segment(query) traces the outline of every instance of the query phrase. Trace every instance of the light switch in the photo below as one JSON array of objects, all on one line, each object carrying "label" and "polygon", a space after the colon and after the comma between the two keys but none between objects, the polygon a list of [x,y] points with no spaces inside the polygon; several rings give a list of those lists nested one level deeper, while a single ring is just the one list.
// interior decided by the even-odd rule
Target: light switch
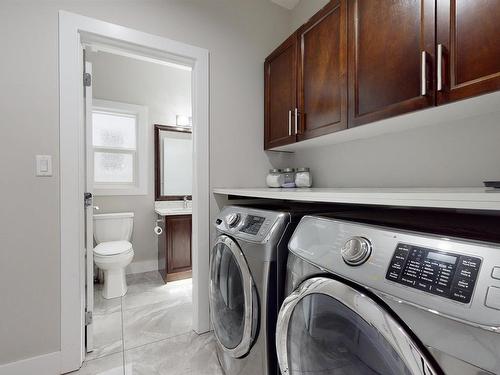
[{"label": "light switch", "polygon": [[52,176],[52,156],[50,155],[36,155],[36,176]]}]

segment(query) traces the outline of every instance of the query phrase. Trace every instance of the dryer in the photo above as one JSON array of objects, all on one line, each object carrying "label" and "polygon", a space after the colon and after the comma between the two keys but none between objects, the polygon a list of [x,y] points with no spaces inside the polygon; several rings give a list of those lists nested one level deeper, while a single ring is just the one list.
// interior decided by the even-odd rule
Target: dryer
[{"label": "dryer", "polygon": [[222,367],[226,375],[272,375],[279,373],[274,346],[275,328],[279,307],[283,298],[288,240],[301,217],[308,212],[320,211],[322,206],[272,205],[261,205],[257,206],[227,206],[220,213],[215,222],[217,237],[210,255],[210,307],[212,324],[216,340],[217,354]]},{"label": "dryer", "polygon": [[493,244],[340,220],[334,218],[306,216],[301,221],[290,240],[286,284],[287,296],[280,310],[275,341],[282,375],[313,374],[334,374],[435,375],[439,374],[460,375],[499,374],[500,367],[500,246]]}]

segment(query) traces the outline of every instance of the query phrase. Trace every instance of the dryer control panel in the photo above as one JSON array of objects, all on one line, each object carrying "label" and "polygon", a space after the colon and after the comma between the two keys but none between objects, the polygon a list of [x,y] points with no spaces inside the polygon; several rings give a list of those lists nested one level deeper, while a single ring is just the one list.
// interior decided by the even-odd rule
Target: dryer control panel
[{"label": "dryer control panel", "polygon": [[481,259],[476,257],[440,251],[428,248],[402,243],[398,243],[386,274],[386,279],[394,282],[466,304],[470,303],[472,295],[478,275],[481,263]]}]

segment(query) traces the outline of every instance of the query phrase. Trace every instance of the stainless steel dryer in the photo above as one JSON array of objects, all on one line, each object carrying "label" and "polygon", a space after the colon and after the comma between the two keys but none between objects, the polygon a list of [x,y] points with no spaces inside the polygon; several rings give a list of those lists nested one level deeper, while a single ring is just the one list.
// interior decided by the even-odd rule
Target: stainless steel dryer
[{"label": "stainless steel dryer", "polygon": [[500,248],[496,245],[322,217],[305,216],[290,239],[286,287],[288,296],[281,307],[277,326],[276,341],[279,364],[283,375],[312,374],[335,374],[434,375],[438,374],[459,375],[500,374]]},{"label": "stainless steel dryer", "polygon": [[226,375],[273,375],[279,373],[274,346],[275,328],[279,307],[283,297],[287,250],[288,241],[299,220],[305,213],[314,211],[314,207],[266,206],[255,207],[239,206],[228,206],[223,209],[216,220],[217,238],[210,257],[210,303],[212,324],[217,341],[217,356]]}]

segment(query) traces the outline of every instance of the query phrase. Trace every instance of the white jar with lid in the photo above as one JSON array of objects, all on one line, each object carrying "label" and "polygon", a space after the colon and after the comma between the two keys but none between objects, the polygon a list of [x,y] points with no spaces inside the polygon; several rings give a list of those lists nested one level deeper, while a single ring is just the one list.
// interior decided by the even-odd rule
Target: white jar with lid
[{"label": "white jar with lid", "polygon": [[270,169],[268,174],[266,178],[266,183],[268,187],[275,188],[280,188],[282,185],[284,180],[284,176],[281,170],[279,169]]},{"label": "white jar with lid", "polygon": [[312,177],[309,168],[298,168],[296,173],[295,176],[295,183],[296,187],[311,187],[312,185]]}]

